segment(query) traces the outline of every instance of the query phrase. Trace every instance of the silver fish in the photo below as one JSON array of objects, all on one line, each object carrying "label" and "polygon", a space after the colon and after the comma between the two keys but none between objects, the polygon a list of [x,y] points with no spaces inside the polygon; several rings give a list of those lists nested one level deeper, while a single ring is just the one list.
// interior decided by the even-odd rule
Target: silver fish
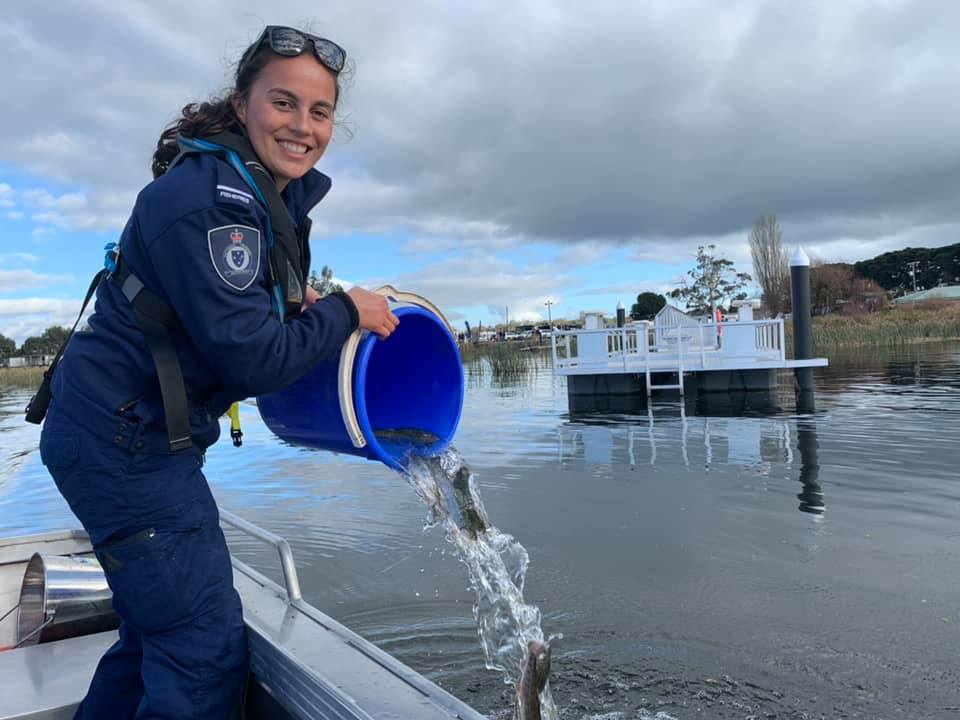
[{"label": "silver fish", "polygon": [[379,440],[391,443],[404,444],[408,444],[412,446],[428,446],[437,442],[439,437],[425,430],[414,428],[382,428],[374,431],[374,436]]},{"label": "silver fish", "polygon": [[550,673],[551,651],[551,646],[549,642],[530,641],[527,648],[527,655],[522,665],[521,676],[516,688],[515,720],[542,720],[540,694],[545,688]]},{"label": "silver fish", "polygon": [[459,468],[451,480],[450,485],[453,491],[453,499],[456,504],[459,516],[458,525],[475,539],[481,533],[487,530],[489,526],[489,521],[486,516],[483,506],[478,501],[474,493],[471,474],[468,468],[464,465]]}]

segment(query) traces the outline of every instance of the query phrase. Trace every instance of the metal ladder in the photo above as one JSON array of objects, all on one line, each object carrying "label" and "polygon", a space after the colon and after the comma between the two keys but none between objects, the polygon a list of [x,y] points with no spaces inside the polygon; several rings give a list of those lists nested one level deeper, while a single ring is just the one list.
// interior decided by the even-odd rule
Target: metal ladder
[{"label": "metal ladder", "polygon": [[683,362],[682,333],[678,327],[677,336],[677,366],[676,370],[670,369],[661,370],[661,372],[676,372],[677,376],[677,383],[671,384],[653,385],[651,381],[651,374],[649,358],[645,365],[645,373],[647,397],[650,399],[654,390],[665,390],[678,389],[682,398],[684,395],[684,373]]}]

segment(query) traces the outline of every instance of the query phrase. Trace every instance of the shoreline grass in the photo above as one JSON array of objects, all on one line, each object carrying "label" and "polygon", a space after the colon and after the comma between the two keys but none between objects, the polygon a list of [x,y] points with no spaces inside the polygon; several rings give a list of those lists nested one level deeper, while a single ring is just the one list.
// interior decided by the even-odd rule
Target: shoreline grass
[{"label": "shoreline grass", "polygon": [[549,346],[539,346],[520,342],[493,342],[462,345],[460,349],[462,362],[470,376],[482,376],[488,365],[494,381],[524,378],[537,371],[540,354],[535,351],[546,349],[549,355]]},{"label": "shoreline grass", "polygon": [[36,389],[41,383],[46,367],[4,367],[0,369],[0,388],[17,388]]},{"label": "shoreline grass", "polygon": [[[928,342],[942,342],[960,339],[960,304],[954,303],[945,305],[919,306],[912,308],[894,308],[876,313],[848,316],[841,315],[821,316],[813,319],[812,332],[812,341],[815,354],[830,349],[883,345],[890,346]],[[792,325],[788,322],[785,330],[788,356],[792,354]]]}]

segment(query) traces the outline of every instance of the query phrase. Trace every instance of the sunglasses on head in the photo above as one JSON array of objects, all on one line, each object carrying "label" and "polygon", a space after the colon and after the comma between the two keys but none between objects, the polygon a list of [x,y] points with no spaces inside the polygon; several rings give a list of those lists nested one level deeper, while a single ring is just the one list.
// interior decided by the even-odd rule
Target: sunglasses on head
[{"label": "sunglasses on head", "polygon": [[292,57],[302,54],[306,49],[308,43],[313,44],[314,54],[318,61],[337,75],[344,67],[346,56],[345,50],[332,41],[290,27],[280,26],[267,26],[261,35],[242,58],[238,66],[238,75],[260,47],[266,43],[275,54]]}]

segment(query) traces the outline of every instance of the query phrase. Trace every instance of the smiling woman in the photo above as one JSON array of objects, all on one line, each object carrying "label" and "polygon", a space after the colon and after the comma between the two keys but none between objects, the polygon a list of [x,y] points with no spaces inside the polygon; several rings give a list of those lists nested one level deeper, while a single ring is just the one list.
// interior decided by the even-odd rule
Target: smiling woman
[{"label": "smiling woman", "polygon": [[161,136],[153,160],[154,181],[142,190],[117,246],[109,249],[89,332],[74,335],[52,372],[48,395],[39,392],[27,416],[37,422],[46,415],[40,441],[40,457],[89,536],[106,575],[121,622],[119,640],[102,658],[77,718],[182,717],[227,718],[239,698],[248,663],[245,625],[217,507],[201,470],[206,449],[219,438],[219,418],[235,401],[284,388],[335,352],[358,326],[386,338],[398,324],[384,297],[358,288],[320,298],[308,288],[310,211],[330,190],[331,179],[315,169],[330,140],[346,53],[336,43],[292,28],[269,26],[238,63],[235,86],[228,96],[189,106]]},{"label": "smiling woman", "polygon": [[305,55],[279,59],[269,64],[262,72],[247,93],[234,97],[233,103],[238,119],[245,127],[250,142],[261,161],[274,176],[278,189],[282,190],[290,180],[302,176],[318,162],[331,138],[336,97],[336,81],[330,72]]}]

